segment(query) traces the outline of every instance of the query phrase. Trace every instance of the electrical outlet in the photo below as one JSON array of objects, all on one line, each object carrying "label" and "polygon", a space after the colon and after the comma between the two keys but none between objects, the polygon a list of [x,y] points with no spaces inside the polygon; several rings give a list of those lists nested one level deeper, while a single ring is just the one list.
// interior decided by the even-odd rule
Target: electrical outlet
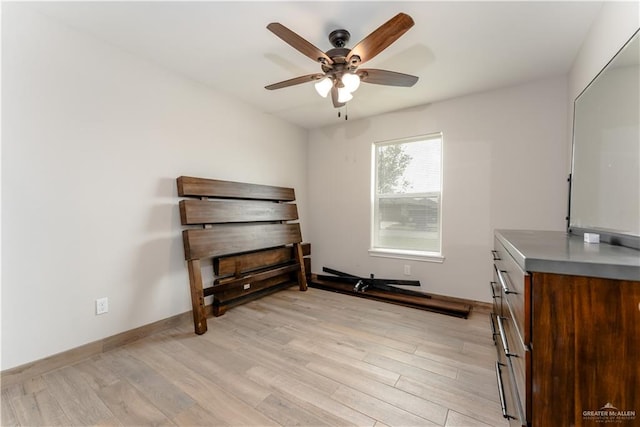
[{"label": "electrical outlet", "polygon": [[96,299],[96,315],[98,315],[103,314],[108,312],[108,299],[109,298],[106,297],[102,298]]},{"label": "electrical outlet", "polygon": [[404,275],[409,276],[411,275],[411,266],[409,265],[404,265]]}]

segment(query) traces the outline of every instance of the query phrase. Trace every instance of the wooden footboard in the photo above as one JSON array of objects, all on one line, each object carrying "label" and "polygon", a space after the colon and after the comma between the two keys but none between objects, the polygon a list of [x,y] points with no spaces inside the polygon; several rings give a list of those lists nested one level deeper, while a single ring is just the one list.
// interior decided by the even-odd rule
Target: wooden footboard
[{"label": "wooden footboard", "polygon": [[[231,306],[295,284],[303,291],[307,289],[306,272],[304,255],[310,253],[310,246],[302,243],[300,226],[298,222],[298,215],[293,188],[279,187],[181,176],[177,178],[178,196],[190,198],[179,201],[181,223],[187,227],[183,232],[184,251],[189,275],[195,332],[200,335],[207,331],[205,296],[213,296],[213,315],[220,316]],[[212,259],[215,277],[212,286],[204,287],[201,260]]]}]

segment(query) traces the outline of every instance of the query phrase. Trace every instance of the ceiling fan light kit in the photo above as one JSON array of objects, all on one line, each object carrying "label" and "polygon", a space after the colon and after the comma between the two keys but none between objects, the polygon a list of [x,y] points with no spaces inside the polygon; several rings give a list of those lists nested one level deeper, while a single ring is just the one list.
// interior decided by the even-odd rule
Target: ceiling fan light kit
[{"label": "ceiling fan light kit", "polygon": [[357,69],[360,65],[373,58],[394,42],[414,25],[413,19],[407,14],[399,13],[368,35],[351,49],[345,47],[350,38],[350,33],[343,29],[334,30],[329,35],[329,40],[334,48],[324,52],[291,30],[279,23],[271,23],[266,28],[301,53],[320,64],[323,73],[316,73],[294,78],[266,86],[267,90],[273,90],[309,82],[315,82],[315,88],[320,96],[327,97],[330,93],[334,108],[340,108],[353,98],[353,94],[358,88],[361,82],[383,85],[405,87],[412,87],[417,81],[419,77],[391,71],[374,69]]},{"label": "ceiling fan light kit", "polygon": [[338,89],[339,99],[345,100],[340,102],[346,102],[352,98],[352,94],[360,86],[360,77],[356,74],[346,73],[341,76],[341,79],[335,79],[330,76],[325,77],[316,82],[314,86],[316,90],[321,97],[326,98],[334,85],[336,85]]},{"label": "ceiling fan light kit", "polygon": [[345,88],[338,88],[338,102],[343,104],[351,100],[353,97],[352,93],[350,92]]},{"label": "ceiling fan light kit", "polygon": [[356,90],[357,90],[360,84],[360,77],[356,74],[348,73],[346,73],[342,75],[341,80],[347,90],[352,93]]},{"label": "ceiling fan light kit", "polygon": [[325,77],[314,84],[315,88],[318,93],[321,97],[326,98],[331,90],[333,83],[332,79],[329,77]]}]

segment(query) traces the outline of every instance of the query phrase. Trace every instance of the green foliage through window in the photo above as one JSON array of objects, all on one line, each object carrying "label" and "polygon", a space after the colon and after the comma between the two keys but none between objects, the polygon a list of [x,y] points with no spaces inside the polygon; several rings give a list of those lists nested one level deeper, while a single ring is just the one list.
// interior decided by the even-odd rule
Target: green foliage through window
[{"label": "green foliage through window", "polygon": [[403,145],[385,145],[378,147],[377,166],[377,173],[378,193],[383,194],[395,192],[403,192],[408,187],[410,183],[404,175],[406,168],[411,161],[412,157],[405,152]]}]

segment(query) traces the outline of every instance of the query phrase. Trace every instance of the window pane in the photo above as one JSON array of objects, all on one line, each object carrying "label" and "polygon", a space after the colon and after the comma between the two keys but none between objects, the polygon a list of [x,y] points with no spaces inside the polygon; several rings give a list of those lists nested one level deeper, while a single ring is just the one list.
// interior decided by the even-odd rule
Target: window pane
[{"label": "window pane", "polygon": [[441,138],[404,143],[380,145],[377,148],[377,171],[378,185],[377,190],[378,194],[423,193],[427,192],[440,191],[441,187]]},{"label": "window pane", "polygon": [[441,198],[441,188],[442,138],[439,134],[408,140],[375,144],[374,150],[375,162],[375,173],[373,217],[373,248],[431,252],[441,252],[441,226],[440,222]]},{"label": "window pane", "polygon": [[390,249],[399,249],[434,252],[440,252],[439,194],[434,196],[416,198],[412,197],[390,198],[379,198],[377,208],[378,214],[374,232],[377,236],[375,247]]}]

